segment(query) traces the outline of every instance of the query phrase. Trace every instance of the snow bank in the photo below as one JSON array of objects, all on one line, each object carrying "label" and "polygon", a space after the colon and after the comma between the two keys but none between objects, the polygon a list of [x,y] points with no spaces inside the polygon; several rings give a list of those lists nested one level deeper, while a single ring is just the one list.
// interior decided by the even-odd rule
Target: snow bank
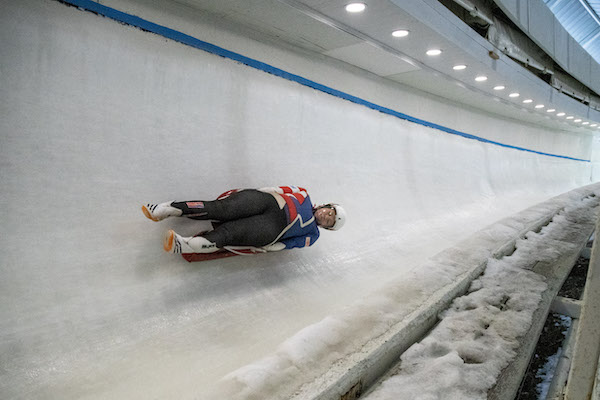
[{"label": "snow bank", "polygon": [[541,221],[547,221],[560,210],[570,205],[569,212],[554,218],[554,223],[537,234],[531,233],[517,243],[518,251],[500,261],[491,258],[485,274],[472,284],[469,295],[456,300],[432,335],[409,350],[402,359],[403,368],[379,390],[372,395],[372,399],[400,398],[417,399],[435,399],[441,393],[456,393],[457,399],[480,398],[495,381],[495,377],[511,358],[518,343],[517,338],[527,330],[531,316],[546,285],[541,277],[527,269],[535,260],[550,260],[559,255],[563,245],[558,241],[548,248],[555,229],[565,229],[572,224],[572,212],[588,215],[592,200],[581,200],[594,192],[589,187],[573,191],[540,204],[490,226],[458,245],[434,256],[427,264],[419,266],[400,280],[390,281],[377,292],[368,294],[336,314],[303,329],[280,345],[274,354],[230,373],[219,382],[217,392],[212,397],[236,400],[312,398],[359,362],[374,363],[367,359],[388,340],[392,332],[398,332],[402,324],[421,309],[432,308],[432,298],[440,299],[456,281],[469,278],[467,284],[482,271],[488,259],[512,246],[516,238]]},{"label": "snow bank", "polygon": [[424,340],[414,345],[402,355],[399,370],[365,398],[369,400],[402,399],[427,400],[431,399],[466,400],[486,399],[488,390],[494,385],[503,368],[515,357],[520,344],[519,340],[528,330],[546,287],[543,276],[530,270],[539,262],[554,262],[564,253],[574,249],[574,244],[564,242],[558,239],[567,231],[577,229],[582,221],[594,219],[598,200],[592,197],[575,202],[554,218],[552,222],[539,233],[529,232],[524,239],[517,241],[515,253],[499,260],[490,259],[484,274],[473,282],[468,294],[455,299],[450,309],[443,313],[441,322]]}]

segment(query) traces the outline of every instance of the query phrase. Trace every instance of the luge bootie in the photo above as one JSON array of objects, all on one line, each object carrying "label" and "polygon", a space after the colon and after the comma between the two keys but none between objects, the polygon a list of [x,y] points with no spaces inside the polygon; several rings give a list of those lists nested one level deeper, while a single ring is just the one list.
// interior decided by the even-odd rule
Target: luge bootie
[{"label": "luge bootie", "polygon": [[219,250],[215,243],[211,242],[202,236],[188,237],[184,237],[176,233],[172,230],[170,230],[165,234],[163,242],[164,250],[167,252],[178,254],[199,253],[212,253]]},{"label": "luge bootie", "polygon": [[183,211],[170,205],[174,202],[164,202],[166,203],[154,204],[147,204],[142,206],[142,210],[145,216],[150,219],[157,222],[162,220],[168,217],[175,216],[181,216]]}]

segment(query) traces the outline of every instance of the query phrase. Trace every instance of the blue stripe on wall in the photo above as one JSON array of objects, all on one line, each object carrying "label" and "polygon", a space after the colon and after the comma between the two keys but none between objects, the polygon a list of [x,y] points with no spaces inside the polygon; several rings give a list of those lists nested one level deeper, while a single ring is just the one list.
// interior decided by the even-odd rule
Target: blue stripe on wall
[{"label": "blue stripe on wall", "polygon": [[58,1],[78,7],[135,27],[160,35],[164,37],[201,50],[230,59],[285,79],[293,81],[312,88],[395,117],[458,136],[503,147],[542,155],[578,161],[590,162],[590,160],[579,159],[565,156],[541,152],[493,141],[413,117],[373,103],[285,71],[267,64],[200,40],[180,32],[151,22],[130,14],[125,13],[90,0],[58,0]]}]

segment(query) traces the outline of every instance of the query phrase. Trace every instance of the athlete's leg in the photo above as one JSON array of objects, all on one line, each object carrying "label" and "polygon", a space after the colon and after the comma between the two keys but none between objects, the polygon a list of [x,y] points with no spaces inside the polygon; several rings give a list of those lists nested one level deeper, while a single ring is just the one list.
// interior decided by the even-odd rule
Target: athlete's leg
[{"label": "athlete's leg", "polygon": [[247,189],[235,193],[228,197],[222,200],[173,202],[170,206],[182,210],[182,215],[190,218],[202,220],[215,220],[225,222],[262,214],[271,210],[280,210],[277,202],[273,196],[267,193],[252,189]]},{"label": "athlete's leg", "polygon": [[251,246],[260,247],[272,243],[287,225],[287,218],[284,210],[275,210],[278,212],[269,212],[249,217],[223,223],[214,230],[203,235],[204,238],[213,243],[219,248],[226,246]]},{"label": "athlete's leg", "polygon": [[201,236],[189,237],[184,237],[170,230],[164,238],[164,248],[167,252],[178,253],[212,253],[226,246],[250,246],[259,247],[264,246],[273,242],[287,225],[287,218],[283,210],[276,210],[262,214],[223,223],[214,230],[207,233]]}]

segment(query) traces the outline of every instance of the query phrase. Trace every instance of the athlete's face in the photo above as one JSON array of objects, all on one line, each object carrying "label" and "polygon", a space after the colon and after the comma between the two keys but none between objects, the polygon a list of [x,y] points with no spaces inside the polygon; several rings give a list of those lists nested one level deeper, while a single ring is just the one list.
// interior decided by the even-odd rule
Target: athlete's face
[{"label": "athlete's face", "polygon": [[325,228],[328,228],[334,225],[336,213],[334,209],[329,207],[323,207],[316,210],[314,214],[317,224]]}]

